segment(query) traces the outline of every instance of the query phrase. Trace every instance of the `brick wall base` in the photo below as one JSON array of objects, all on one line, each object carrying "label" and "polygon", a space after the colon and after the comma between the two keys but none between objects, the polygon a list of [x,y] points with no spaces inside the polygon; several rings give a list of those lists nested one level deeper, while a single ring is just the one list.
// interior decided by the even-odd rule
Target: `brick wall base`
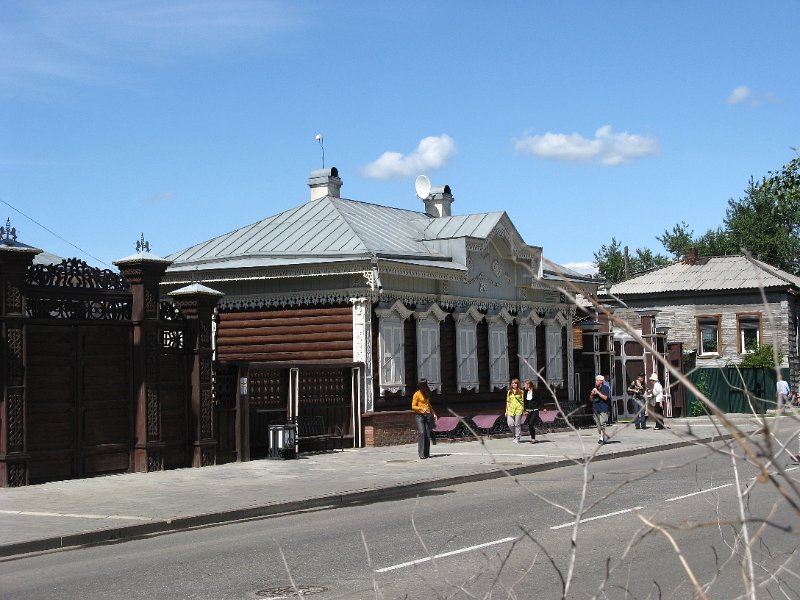
[{"label": "brick wall base", "polygon": [[362,414],[362,423],[364,430],[364,443],[366,447],[389,446],[416,443],[417,439],[417,433],[413,411],[407,410],[405,411],[391,411],[367,413]]}]

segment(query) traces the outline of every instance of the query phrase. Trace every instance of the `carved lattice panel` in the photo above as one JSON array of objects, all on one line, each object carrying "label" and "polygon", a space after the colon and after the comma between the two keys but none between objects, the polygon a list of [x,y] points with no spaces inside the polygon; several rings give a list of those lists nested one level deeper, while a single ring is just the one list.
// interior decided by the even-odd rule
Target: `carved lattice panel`
[{"label": "carved lattice panel", "polygon": [[251,369],[249,375],[249,382],[250,406],[278,408],[284,407],[286,402],[287,395],[286,393],[287,387],[285,383],[284,371],[276,369]]},{"label": "carved lattice panel", "polygon": [[300,390],[301,401],[304,406],[313,405],[328,405],[345,404],[350,402],[350,373],[348,369],[334,368],[305,369],[300,372]]}]

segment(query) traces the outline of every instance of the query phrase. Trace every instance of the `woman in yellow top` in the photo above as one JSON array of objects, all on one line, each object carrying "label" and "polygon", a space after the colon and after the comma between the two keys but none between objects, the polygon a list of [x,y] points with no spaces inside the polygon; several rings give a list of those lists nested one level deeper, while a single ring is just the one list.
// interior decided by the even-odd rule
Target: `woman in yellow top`
[{"label": "woman in yellow top", "polygon": [[521,388],[519,379],[513,378],[507,393],[505,414],[509,428],[514,435],[514,443],[520,443],[521,427],[522,416],[524,412],[524,394]]},{"label": "woman in yellow top", "polygon": [[412,400],[412,410],[416,413],[415,418],[418,435],[418,453],[420,459],[427,459],[430,455],[430,445],[433,435],[434,421],[438,418],[433,409],[430,402],[431,393],[426,379],[421,379],[418,385],[418,389],[414,394]]}]

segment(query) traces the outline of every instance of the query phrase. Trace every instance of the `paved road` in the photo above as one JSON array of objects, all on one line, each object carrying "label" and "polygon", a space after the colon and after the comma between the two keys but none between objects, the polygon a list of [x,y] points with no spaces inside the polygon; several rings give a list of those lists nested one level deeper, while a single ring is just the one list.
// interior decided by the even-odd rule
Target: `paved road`
[{"label": "paved road", "polygon": [[[228,600],[288,597],[293,585],[319,600],[435,597],[558,598],[570,563],[574,518],[569,513],[582,505],[584,473],[582,464],[492,480],[467,483],[421,493],[418,497],[394,499],[331,510],[310,511],[135,540],[121,545],[87,547],[65,552],[35,554],[0,563],[0,583],[5,599],[186,598]],[[742,592],[741,547],[735,536],[736,528],[717,522],[737,519],[736,482],[728,455],[700,446],[688,446],[657,454],[638,454],[589,464],[583,519],[576,536],[577,558],[569,598],[590,598],[603,586],[610,597],[692,598],[685,571],[666,537],[647,531],[638,515],[664,524],[711,523],[712,527],[669,529],[712,598],[734,598]],[[785,503],[780,503],[772,526],[754,547],[757,579],[766,582],[758,597],[799,597],[798,583],[787,573],[798,571],[795,536],[780,529],[797,521]],[[779,497],[772,486],[756,486],[746,505],[751,516],[767,515]],[[739,459],[739,482],[746,487],[757,471]],[[791,478],[798,468],[787,456],[782,465]]]},{"label": "paved road", "polygon": [[[612,433],[613,443],[599,447],[591,430],[548,434],[539,445],[513,444],[510,438],[444,443],[434,447],[431,460],[417,461],[415,445],[348,450],[331,454],[305,455],[293,461],[270,460],[146,474],[127,474],[81,480],[64,481],[12,489],[0,489],[0,557],[44,550],[128,539],[147,534],[168,532],[198,526],[295,511],[370,502],[466,482],[542,471],[568,465],[587,456],[600,460],[654,452],[718,438],[727,433],[706,419],[671,420],[671,428],[665,431],[641,430],[616,425]],[[753,431],[760,425],[748,416],[733,417],[744,431]],[[785,430],[791,423],[784,417],[782,426]]]}]

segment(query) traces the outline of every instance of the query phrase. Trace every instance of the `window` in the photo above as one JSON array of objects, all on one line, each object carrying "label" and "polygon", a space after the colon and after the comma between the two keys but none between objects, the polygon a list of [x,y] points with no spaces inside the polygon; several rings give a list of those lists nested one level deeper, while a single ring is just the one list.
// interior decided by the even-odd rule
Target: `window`
[{"label": "window", "polygon": [[546,347],[547,365],[546,376],[549,384],[563,384],[562,344],[562,326],[556,321],[547,324],[546,329]]},{"label": "window", "polygon": [[737,316],[738,342],[738,353],[751,353],[755,352],[760,348],[761,324],[761,314],[742,314]]},{"label": "window", "polygon": [[441,385],[440,366],[439,343],[439,322],[433,319],[427,318],[417,321],[417,343],[418,375],[420,379],[427,379],[430,388],[434,391],[438,390]]},{"label": "window", "polygon": [[506,323],[490,323],[489,330],[490,375],[490,385],[492,390],[496,388],[507,388],[509,379],[508,345],[507,328]]},{"label": "window", "polygon": [[536,338],[535,329],[530,326],[519,326],[519,349],[520,365],[519,372],[521,381],[531,380],[537,385],[536,376],[537,361],[536,356]]},{"label": "window", "polygon": [[404,376],[404,340],[403,321],[399,319],[381,319],[379,333],[380,367],[380,383],[381,391],[389,390],[396,391],[402,388]]},{"label": "window", "polygon": [[697,317],[697,341],[698,355],[720,355],[720,340],[719,336],[720,330],[720,316],[704,316],[702,317]]}]

